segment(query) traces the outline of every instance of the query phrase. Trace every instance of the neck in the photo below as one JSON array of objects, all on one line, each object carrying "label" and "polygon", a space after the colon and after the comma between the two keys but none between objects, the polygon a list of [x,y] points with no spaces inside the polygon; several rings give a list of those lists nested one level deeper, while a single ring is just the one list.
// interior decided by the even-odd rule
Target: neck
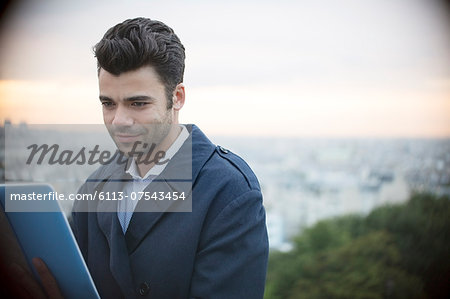
[{"label": "neck", "polygon": [[[150,161],[153,161],[158,153],[160,152],[164,152],[165,153],[175,141],[181,132],[182,128],[178,125],[172,125],[170,130],[166,137],[163,140],[159,145],[157,145],[151,154]],[[160,160],[150,163],[140,162],[142,163],[137,163],[137,164],[141,177],[145,175],[145,174],[156,164],[154,163],[159,161]],[[165,158],[161,158],[162,161]]]}]

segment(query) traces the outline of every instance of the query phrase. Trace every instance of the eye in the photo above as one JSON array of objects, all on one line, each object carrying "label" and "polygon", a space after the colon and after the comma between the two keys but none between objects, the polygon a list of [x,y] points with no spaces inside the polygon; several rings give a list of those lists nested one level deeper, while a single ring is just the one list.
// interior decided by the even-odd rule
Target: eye
[{"label": "eye", "polygon": [[103,107],[108,108],[112,108],[114,105],[115,104],[111,101],[102,101],[101,104]]},{"label": "eye", "polygon": [[150,103],[144,102],[133,102],[131,105],[131,106],[136,107],[143,107],[148,104]]}]

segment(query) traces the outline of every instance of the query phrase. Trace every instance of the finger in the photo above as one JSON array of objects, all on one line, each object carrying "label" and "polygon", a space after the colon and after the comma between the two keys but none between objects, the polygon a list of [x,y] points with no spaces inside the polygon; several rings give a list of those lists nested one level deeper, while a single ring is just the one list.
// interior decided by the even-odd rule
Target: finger
[{"label": "finger", "polygon": [[8,269],[11,276],[10,277],[14,279],[13,285],[11,285],[12,290],[18,298],[28,298],[45,299],[46,297],[38,283],[34,278],[31,273],[30,273],[24,269],[19,265],[13,262]]},{"label": "finger", "polygon": [[36,257],[32,259],[32,262],[41,279],[42,284],[47,294],[50,299],[61,299],[63,298],[59,289],[59,287],[54,277],[46,265],[42,260],[43,259],[37,258]]}]

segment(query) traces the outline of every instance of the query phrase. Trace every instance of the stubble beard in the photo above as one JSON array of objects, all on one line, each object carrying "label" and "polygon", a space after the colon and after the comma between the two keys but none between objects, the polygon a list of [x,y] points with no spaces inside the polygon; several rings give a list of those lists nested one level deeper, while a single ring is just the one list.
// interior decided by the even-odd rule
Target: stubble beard
[{"label": "stubble beard", "polygon": [[[142,156],[151,153],[152,148],[160,148],[161,144],[170,133],[173,121],[169,108],[166,113],[165,117],[158,123],[133,125],[128,127],[110,126],[108,129],[119,151],[127,157],[138,155]],[[128,134],[132,135],[135,134],[139,134],[140,136],[139,140],[135,142],[125,144],[118,141],[113,136],[117,133]]]}]

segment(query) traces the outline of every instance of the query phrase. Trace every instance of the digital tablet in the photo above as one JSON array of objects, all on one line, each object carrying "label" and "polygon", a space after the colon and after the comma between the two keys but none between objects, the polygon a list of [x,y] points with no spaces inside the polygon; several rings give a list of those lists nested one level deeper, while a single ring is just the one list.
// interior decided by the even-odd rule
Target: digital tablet
[{"label": "digital tablet", "polygon": [[[26,259],[35,276],[38,278],[31,261],[35,257],[39,257],[45,262],[57,281],[64,298],[100,298],[65,215],[61,210],[57,200],[42,200],[44,193],[48,199],[54,190],[49,184],[2,184],[0,188],[1,206],[15,234]],[[41,200],[37,200],[39,193]]]}]

